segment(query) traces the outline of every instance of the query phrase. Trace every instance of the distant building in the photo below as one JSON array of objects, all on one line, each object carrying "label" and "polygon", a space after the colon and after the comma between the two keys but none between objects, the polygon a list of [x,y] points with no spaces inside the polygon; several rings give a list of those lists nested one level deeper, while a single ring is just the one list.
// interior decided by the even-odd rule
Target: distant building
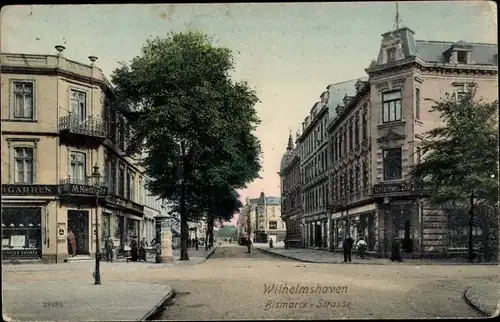
[{"label": "distant building", "polygon": [[303,209],[302,210],[301,180],[300,157],[298,154],[293,142],[292,134],[290,132],[287,148],[281,160],[280,169],[278,173],[280,177],[281,197],[281,217],[285,223],[286,229],[286,239],[285,241],[286,247],[292,247],[297,248],[303,246],[302,237],[302,225],[301,220]]}]

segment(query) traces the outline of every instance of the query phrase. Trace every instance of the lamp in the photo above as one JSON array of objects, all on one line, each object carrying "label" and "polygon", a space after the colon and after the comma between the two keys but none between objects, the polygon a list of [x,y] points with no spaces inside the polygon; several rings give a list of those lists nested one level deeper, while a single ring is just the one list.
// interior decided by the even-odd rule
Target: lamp
[{"label": "lamp", "polygon": [[91,173],[92,182],[95,188],[96,205],[95,228],[96,234],[95,232],[96,243],[95,266],[94,278],[95,280],[95,285],[101,285],[100,274],[100,259],[101,259],[99,234],[98,215],[99,197],[100,183],[101,175],[99,171],[99,166],[96,164],[93,168],[94,170],[92,174]]}]

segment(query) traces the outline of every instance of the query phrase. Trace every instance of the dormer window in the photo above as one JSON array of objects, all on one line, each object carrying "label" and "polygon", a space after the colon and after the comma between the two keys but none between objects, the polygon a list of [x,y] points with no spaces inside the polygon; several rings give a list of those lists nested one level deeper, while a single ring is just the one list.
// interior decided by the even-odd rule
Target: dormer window
[{"label": "dormer window", "polygon": [[457,60],[459,64],[467,64],[467,51],[458,51],[457,54]]},{"label": "dormer window", "polygon": [[395,47],[391,47],[386,50],[387,54],[387,62],[394,62],[396,58],[396,49]]}]

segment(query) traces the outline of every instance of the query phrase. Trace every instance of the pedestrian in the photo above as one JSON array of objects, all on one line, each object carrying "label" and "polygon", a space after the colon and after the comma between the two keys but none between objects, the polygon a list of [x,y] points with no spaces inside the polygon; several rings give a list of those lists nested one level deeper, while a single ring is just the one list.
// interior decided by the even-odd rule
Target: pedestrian
[{"label": "pedestrian", "polygon": [[195,249],[198,250],[199,248],[199,241],[197,237],[194,239],[194,241]]},{"label": "pedestrian", "polygon": [[366,241],[365,241],[363,236],[362,235],[356,245],[357,247],[358,252],[358,256],[363,259],[364,259],[365,255],[366,255],[366,251],[367,245]]},{"label": "pedestrian", "polygon": [[110,237],[112,236],[108,236],[105,247],[106,249],[106,253],[107,261],[112,263],[113,261],[114,253],[113,255],[114,244],[114,240]]},{"label": "pedestrian", "polygon": [[351,262],[352,246],[353,248],[354,241],[351,237],[350,234],[348,234],[343,243],[343,247],[344,263]]},{"label": "pedestrian", "polygon": [[76,256],[76,239],[75,234],[74,234],[72,229],[70,229],[68,233],[67,239],[71,249],[71,256],[74,257]]},{"label": "pedestrian", "polygon": [[139,260],[141,260],[142,259],[145,263],[146,259],[146,252],[147,242],[145,237],[144,236],[139,245]]},{"label": "pedestrian", "polygon": [[246,240],[247,248],[249,255],[251,252],[252,242],[250,238],[251,237],[247,237]]},{"label": "pedestrian", "polygon": [[394,262],[395,261],[400,262],[404,261],[402,260],[401,251],[401,247],[400,243],[398,239],[393,239],[392,244],[392,250],[390,258],[390,260]]},{"label": "pedestrian", "polygon": [[130,242],[131,256],[131,261],[136,262],[137,262],[138,258],[138,248],[137,241],[135,236],[132,236],[132,238]]}]

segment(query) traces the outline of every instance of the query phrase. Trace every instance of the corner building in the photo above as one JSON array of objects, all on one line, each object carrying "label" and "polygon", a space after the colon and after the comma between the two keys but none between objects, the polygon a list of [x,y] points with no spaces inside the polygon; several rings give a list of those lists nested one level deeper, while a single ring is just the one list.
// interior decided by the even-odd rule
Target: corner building
[{"label": "corner building", "polygon": [[[440,115],[430,112],[433,103],[427,99],[441,100],[447,92],[457,99],[471,86],[476,87],[476,98],[491,101],[498,100],[498,45],[470,43],[463,41],[454,42],[438,41],[422,41],[414,39],[415,33],[407,27],[383,34],[378,57],[366,70],[369,76],[370,98],[370,158],[371,162],[370,177],[372,184],[371,194],[376,213],[377,233],[374,250],[382,256],[390,255],[392,241],[397,239],[401,242],[404,257],[421,256],[436,256],[443,251],[465,251],[467,246],[462,242],[459,246],[455,241],[457,238],[451,234],[451,219],[438,209],[431,209],[427,204],[420,188],[409,180],[409,168],[423,157],[420,152],[419,144],[422,140],[424,133],[440,124]],[[464,225],[459,239],[463,241],[467,231]]]},{"label": "corner building", "polygon": [[[91,258],[96,252],[96,228],[100,229],[101,246],[108,234],[115,239],[115,243],[120,253],[132,235],[140,238],[143,231],[144,206],[139,204],[140,188],[143,184],[142,171],[132,159],[124,156],[127,138],[126,119],[108,106],[108,100],[113,94],[112,87],[95,63],[97,57],[89,56],[90,64],[84,64],[66,59],[63,55],[64,46],[56,46],[58,55],[2,54],[1,78],[2,82],[1,112],[2,138],[2,255],[4,259],[40,259],[44,262],[61,262],[69,257],[68,230],[75,233],[78,256]],[[96,170],[100,173],[100,179],[91,176]]]}]

